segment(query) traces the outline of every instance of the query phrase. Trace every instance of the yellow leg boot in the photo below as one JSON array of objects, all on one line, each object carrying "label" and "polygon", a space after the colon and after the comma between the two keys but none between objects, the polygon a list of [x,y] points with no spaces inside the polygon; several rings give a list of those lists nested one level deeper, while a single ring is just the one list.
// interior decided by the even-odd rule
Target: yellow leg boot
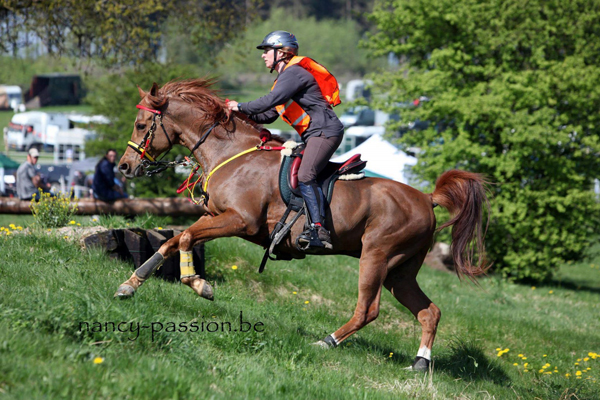
[{"label": "yellow leg boot", "polygon": [[209,300],[214,300],[213,294],[214,294],[212,286],[206,281],[198,276],[195,271],[193,264],[193,255],[191,251],[180,251],[181,256],[180,267],[181,274],[180,281],[184,284],[190,287],[200,296]]}]

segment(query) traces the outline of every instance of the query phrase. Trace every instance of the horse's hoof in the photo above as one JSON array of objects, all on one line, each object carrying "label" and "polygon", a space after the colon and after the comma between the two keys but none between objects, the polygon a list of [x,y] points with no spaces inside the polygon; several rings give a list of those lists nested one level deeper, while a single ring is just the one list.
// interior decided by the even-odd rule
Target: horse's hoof
[{"label": "horse's hoof", "polygon": [[115,298],[125,299],[129,298],[133,296],[135,292],[135,290],[132,286],[125,284],[121,284],[118,289],[114,295]]},{"label": "horse's hoof", "polygon": [[322,340],[320,340],[318,341],[310,344],[313,346],[325,349],[330,349],[334,347]]},{"label": "horse's hoof", "polygon": [[428,372],[429,370],[430,362],[429,360],[422,357],[416,356],[415,360],[411,366],[407,368],[413,371],[418,372]]},{"label": "horse's hoof", "polygon": [[197,275],[192,276],[181,278],[181,282],[186,285],[190,286],[199,296],[214,302],[214,291],[212,287],[206,280],[202,279]]}]

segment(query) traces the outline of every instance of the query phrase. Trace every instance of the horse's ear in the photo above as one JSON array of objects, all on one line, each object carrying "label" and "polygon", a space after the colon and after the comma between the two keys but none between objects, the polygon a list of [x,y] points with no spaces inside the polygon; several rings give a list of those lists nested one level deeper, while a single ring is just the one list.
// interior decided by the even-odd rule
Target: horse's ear
[{"label": "horse's ear", "polygon": [[142,99],[146,97],[147,93],[142,89],[138,86],[136,87],[138,87],[138,91],[140,96]]},{"label": "horse's ear", "polygon": [[157,83],[155,82],[154,81],[152,88],[150,90],[150,95],[156,97],[158,96],[158,92],[159,88]]}]

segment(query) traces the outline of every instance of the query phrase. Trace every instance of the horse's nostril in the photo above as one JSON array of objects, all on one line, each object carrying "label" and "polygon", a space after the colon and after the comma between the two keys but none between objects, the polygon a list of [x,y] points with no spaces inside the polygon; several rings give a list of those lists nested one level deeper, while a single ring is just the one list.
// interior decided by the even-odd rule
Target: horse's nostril
[{"label": "horse's nostril", "polygon": [[124,163],[119,165],[119,170],[124,171],[125,171],[129,169],[129,165],[126,163]]}]

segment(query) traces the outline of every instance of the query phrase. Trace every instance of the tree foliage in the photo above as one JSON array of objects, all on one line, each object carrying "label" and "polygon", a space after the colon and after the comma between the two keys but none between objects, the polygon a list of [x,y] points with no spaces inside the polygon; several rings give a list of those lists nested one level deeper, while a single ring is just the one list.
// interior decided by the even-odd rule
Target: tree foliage
[{"label": "tree foliage", "polygon": [[551,276],[553,268],[562,262],[579,258],[593,232],[597,232],[600,211],[591,187],[593,178],[600,177],[600,71],[598,67],[600,59],[600,0],[534,0],[525,3],[517,0],[380,0],[371,16],[378,29],[365,44],[378,56],[393,52],[406,62],[400,71],[380,74],[375,79],[388,95],[383,102],[390,110],[399,102],[425,95],[432,100],[413,110],[401,109],[404,124],[417,118],[430,121],[430,128],[403,136],[401,143],[405,146],[416,146],[422,149],[417,170],[424,181],[433,182],[445,169],[460,168],[486,174],[492,182],[492,218],[487,238],[488,252],[498,271],[510,277],[540,279]]},{"label": "tree foliage", "polygon": [[96,0],[90,1],[68,0],[43,0],[35,1],[13,0],[1,0],[0,7],[0,51],[16,55],[19,48],[29,46],[33,34],[42,40],[48,52],[83,58],[94,57],[105,61],[112,66],[132,63],[139,63],[157,58],[165,22],[178,29],[183,37],[195,45],[198,51],[219,50],[223,42],[235,36],[253,18],[258,0],[252,0],[231,2],[223,0],[200,1],[188,0]]},{"label": "tree foliage", "polygon": [[294,33],[300,44],[299,54],[313,58],[324,65],[334,74],[338,75],[343,74],[362,75],[371,70],[372,65],[381,60],[368,60],[366,50],[357,48],[362,36],[356,22],[349,20],[318,20],[314,17],[299,18],[288,10],[281,8],[272,10],[271,16],[265,21],[256,23],[249,27],[242,38],[227,45],[219,55],[219,73],[234,76],[247,73],[265,73],[264,63],[260,58],[260,52],[255,48],[269,32],[276,30],[286,30]]}]

